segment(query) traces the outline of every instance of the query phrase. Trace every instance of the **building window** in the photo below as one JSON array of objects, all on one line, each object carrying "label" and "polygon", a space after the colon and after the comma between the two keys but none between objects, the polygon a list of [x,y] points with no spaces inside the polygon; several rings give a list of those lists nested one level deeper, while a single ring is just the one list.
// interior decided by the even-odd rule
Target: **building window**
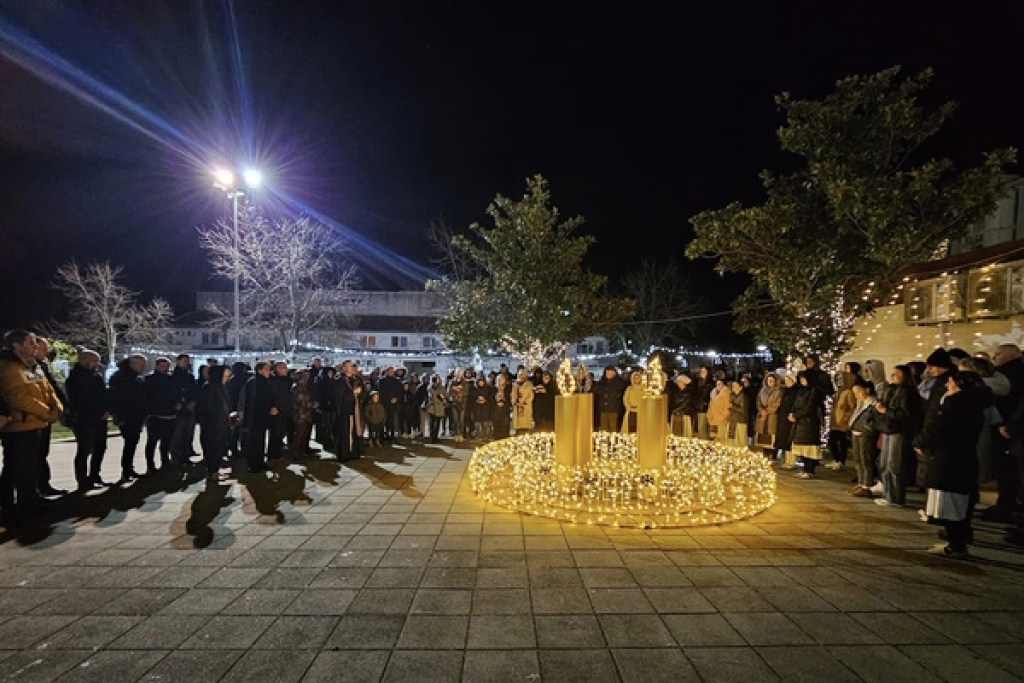
[{"label": "building window", "polygon": [[212,333],[211,336],[211,342],[213,345],[217,345],[220,343],[219,339],[220,337],[219,333]]},{"label": "building window", "polygon": [[397,336],[392,336],[391,339],[391,348],[395,348],[399,347],[399,337]]},{"label": "building window", "polygon": [[210,335],[206,332],[202,333],[202,344],[207,345],[210,343]]},{"label": "building window", "polygon": [[371,336],[367,337],[367,342],[366,346],[371,348],[376,347],[376,337],[374,336]]},{"label": "building window", "polygon": [[596,353],[601,354],[605,353],[605,345],[604,341],[597,341],[596,344]]}]

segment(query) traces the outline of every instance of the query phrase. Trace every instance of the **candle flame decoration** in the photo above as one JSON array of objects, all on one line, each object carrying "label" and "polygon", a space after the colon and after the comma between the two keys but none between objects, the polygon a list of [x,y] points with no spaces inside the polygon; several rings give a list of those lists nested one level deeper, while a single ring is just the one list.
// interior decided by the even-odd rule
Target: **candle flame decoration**
[{"label": "candle flame decoration", "polygon": [[644,395],[650,397],[662,395],[667,379],[667,375],[662,370],[660,357],[655,356],[648,364],[643,378],[644,390]]},{"label": "candle flame decoration", "polygon": [[557,384],[561,395],[565,396],[574,393],[575,384],[571,368],[571,362],[567,359],[563,359],[560,364],[557,373]]}]

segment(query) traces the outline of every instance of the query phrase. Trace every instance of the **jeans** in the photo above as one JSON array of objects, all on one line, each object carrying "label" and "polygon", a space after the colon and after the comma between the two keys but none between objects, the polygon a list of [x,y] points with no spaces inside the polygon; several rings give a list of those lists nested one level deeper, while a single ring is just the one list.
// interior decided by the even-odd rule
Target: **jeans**
[{"label": "jeans", "polygon": [[[902,434],[883,434],[880,462],[881,478],[885,492],[885,498],[891,503],[901,505],[905,504],[907,483],[914,476],[913,471],[916,467],[916,459],[913,452],[907,453],[909,442],[908,438]],[[908,465],[911,470],[909,478],[907,471]]]},{"label": "jeans", "polygon": [[52,487],[50,483],[51,477],[51,470],[48,461],[48,456],[50,451],[50,447],[52,427],[49,425],[40,431],[38,458],[37,465],[37,486],[40,492],[44,493],[50,490]]},{"label": "jeans", "polygon": [[456,403],[451,406],[451,430],[453,435],[460,438],[464,436],[465,428],[465,421],[466,411],[464,403],[461,405]]},{"label": "jeans", "polygon": [[39,499],[37,488],[37,479],[39,443],[43,430],[30,430],[21,432],[7,432],[0,435],[0,441],[3,447],[3,464],[0,470],[0,509],[5,519],[12,520],[19,517],[21,521],[26,521],[38,511]]},{"label": "jeans", "polygon": [[107,446],[107,420],[83,420],[73,425],[73,430],[77,444],[74,466],[76,480],[80,487],[91,481],[99,478],[102,462]]},{"label": "jeans", "polygon": [[441,429],[441,425],[443,420],[443,416],[439,416],[429,415],[430,429],[430,441],[436,443],[438,440]]}]

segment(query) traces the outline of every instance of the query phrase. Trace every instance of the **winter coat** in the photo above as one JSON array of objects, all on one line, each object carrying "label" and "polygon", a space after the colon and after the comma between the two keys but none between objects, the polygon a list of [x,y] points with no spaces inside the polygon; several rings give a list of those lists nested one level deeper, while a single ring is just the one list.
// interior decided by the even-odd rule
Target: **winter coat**
[{"label": "winter coat", "polygon": [[943,400],[947,391],[948,372],[936,377],[927,400],[924,404],[923,415],[920,429],[912,442],[913,447],[927,451],[935,447],[939,438],[939,430]]},{"label": "winter coat", "polygon": [[444,417],[447,405],[447,393],[441,384],[429,387],[429,396],[426,410],[429,415],[433,417]]},{"label": "winter coat", "polygon": [[625,380],[620,375],[616,375],[610,379],[604,378],[594,384],[594,392],[596,395],[597,408],[599,413],[608,413],[621,414],[623,405],[622,400],[627,388]]},{"label": "winter coat", "polygon": [[483,385],[475,384],[471,387],[469,395],[469,411],[472,422],[491,422],[493,413],[493,402],[494,392],[493,387],[484,383]]},{"label": "winter coat", "polygon": [[386,422],[387,416],[387,407],[382,401],[375,402],[371,400],[365,407],[365,417],[368,427],[373,427],[382,425]]},{"label": "winter coat", "polygon": [[782,401],[783,391],[778,385],[770,388],[765,384],[758,393],[755,406],[757,414],[755,425],[755,433],[759,435],[766,435],[771,438],[778,432],[779,409]]},{"label": "winter coat", "polygon": [[293,407],[293,412],[292,417],[295,422],[312,422],[317,406],[317,402],[313,394],[310,390],[307,378],[306,382],[295,382],[291,388],[290,392],[291,404]]},{"label": "winter coat", "polygon": [[229,405],[233,412],[240,410],[240,405],[241,395],[244,388],[248,381],[252,377],[252,373],[247,367],[245,363],[237,362],[232,365],[231,372],[232,373],[227,385]]},{"label": "winter coat", "polygon": [[170,375],[153,371],[144,378],[143,386],[145,397],[146,413],[147,417],[159,417],[166,418],[175,416],[178,409],[179,402],[177,389]]},{"label": "winter coat", "polygon": [[229,393],[225,385],[218,383],[207,382],[199,391],[196,405],[201,443],[204,453],[208,450],[214,453],[223,453],[228,450],[231,430],[230,419],[230,400]]},{"label": "winter coat", "polygon": [[65,387],[69,401],[68,411],[71,423],[75,425],[82,424],[88,424],[100,420],[110,409],[109,393],[102,375],[98,369],[90,370],[77,363],[70,371]]},{"label": "winter coat", "polygon": [[874,462],[878,454],[878,431],[876,421],[879,415],[874,408],[876,401],[875,397],[869,396],[865,401],[856,403],[850,422],[851,446],[851,454],[854,462]]},{"label": "winter coat", "polygon": [[270,411],[274,404],[270,383],[268,379],[257,373],[247,383],[244,389],[244,402],[242,414],[243,426],[251,430],[258,430],[266,428],[270,425],[271,419]]},{"label": "winter coat", "polygon": [[142,425],[146,416],[144,380],[142,376],[131,368],[127,358],[119,364],[118,369],[110,378],[109,385],[110,411],[116,424],[121,425]]},{"label": "winter coat", "polygon": [[675,415],[686,416],[695,416],[697,412],[699,397],[695,383],[691,381],[685,388],[678,390],[673,394],[670,406],[671,413]]},{"label": "winter coat", "polygon": [[978,460],[976,446],[984,421],[984,410],[987,399],[981,394],[987,390],[962,390],[944,397],[935,430],[936,434],[934,445],[929,451],[925,486],[941,491],[971,495],[976,489],[978,476]]},{"label": "winter coat", "polygon": [[555,411],[555,398],[558,394],[558,389],[557,384],[553,379],[546,383],[541,383],[534,386],[533,411],[533,416],[538,423],[545,422],[553,422]]},{"label": "winter coat", "polygon": [[832,396],[835,392],[835,388],[831,379],[827,373],[816,367],[804,371],[809,387],[816,387],[820,389],[824,400],[824,397]]},{"label": "winter coat", "polygon": [[530,430],[533,426],[533,411],[534,393],[533,386],[530,380],[526,380],[521,383],[518,381],[512,383],[511,402],[513,410],[513,428],[516,430]]},{"label": "winter coat", "polygon": [[63,410],[63,406],[46,377],[38,365],[26,366],[11,350],[0,352],[0,396],[7,405],[11,420],[3,427],[2,432],[23,432],[43,429],[51,423],[51,412]]},{"label": "winter coat", "polygon": [[464,410],[468,399],[469,383],[464,380],[453,380],[449,385],[447,390],[449,399],[452,405]]},{"label": "winter coat", "polygon": [[888,385],[881,402],[887,411],[883,414],[879,414],[876,420],[880,432],[884,434],[901,434],[910,439],[917,433],[921,415],[921,399],[915,388],[899,385]]},{"label": "winter coat", "polygon": [[696,387],[696,400],[698,413],[707,413],[711,402],[711,395],[715,388],[715,382],[709,377],[705,379],[699,378],[695,381]]},{"label": "winter coat", "polygon": [[728,430],[730,439],[736,437],[736,429],[737,425],[747,425],[749,421],[749,410],[750,404],[749,397],[746,392],[741,390],[739,393],[731,393],[730,402],[730,412],[728,420]]},{"label": "winter coat", "polygon": [[851,417],[857,402],[852,390],[856,378],[852,373],[842,372],[840,378],[840,382],[833,402],[829,425],[831,430],[843,432],[849,431]]},{"label": "winter coat", "polygon": [[279,415],[279,419],[286,421],[293,419],[294,411],[294,407],[292,397],[292,386],[294,382],[290,376],[280,376],[275,374],[270,377],[269,381],[273,404],[278,409]]},{"label": "winter coat", "polygon": [[196,377],[189,370],[176,366],[172,370],[170,375],[175,391],[176,403],[186,404],[194,402],[198,394],[198,383]]},{"label": "winter coat", "polygon": [[792,444],[797,445],[808,445],[817,446],[821,444],[821,436],[824,413],[824,403],[825,397],[823,391],[817,385],[813,386],[800,387],[796,394],[791,412],[795,418],[793,425]]},{"label": "winter coat", "polygon": [[793,408],[799,387],[795,385],[793,387],[783,387],[778,412],[777,429],[774,444],[775,448],[787,451],[791,448],[793,441],[794,424],[788,420],[788,416],[793,412]]},{"label": "winter coat", "polygon": [[377,390],[380,396],[380,402],[384,405],[386,410],[391,406],[391,410],[397,409],[403,392],[403,386],[401,380],[394,376],[385,376],[378,381]]},{"label": "winter coat", "polygon": [[637,415],[644,393],[644,388],[642,384],[636,384],[630,383],[623,394],[622,401],[625,411],[622,423],[621,430],[624,434],[629,431],[629,426],[630,414]]},{"label": "winter coat", "polygon": [[731,412],[731,393],[728,388],[724,388],[720,391],[716,390],[712,393],[707,413],[707,418],[709,425],[721,428],[726,427],[729,421],[729,417]]},{"label": "winter coat", "polygon": [[863,379],[873,383],[875,387],[875,396],[881,400],[885,393],[888,384],[886,376],[884,363],[879,360],[869,360],[865,362],[862,373]]}]

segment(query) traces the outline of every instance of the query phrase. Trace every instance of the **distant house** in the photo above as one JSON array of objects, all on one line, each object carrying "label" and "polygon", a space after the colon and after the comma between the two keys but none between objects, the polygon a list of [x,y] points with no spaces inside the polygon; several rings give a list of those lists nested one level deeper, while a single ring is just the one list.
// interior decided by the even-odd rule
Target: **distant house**
[{"label": "distant house", "polygon": [[1000,343],[1014,343],[1024,346],[1024,178],[1011,178],[1007,183],[1005,196],[999,201],[997,210],[981,224],[972,227],[964,238],[949,245],[947,257],[910,266],[900,273],[901,281],[890,299],[876,309],[874,315],[857,320],[855,346],[847,356],[848,360],[880,359],[888,366],[911,360],[924,360],[936,346],[959,347],[971,352],[989,351]]}]

